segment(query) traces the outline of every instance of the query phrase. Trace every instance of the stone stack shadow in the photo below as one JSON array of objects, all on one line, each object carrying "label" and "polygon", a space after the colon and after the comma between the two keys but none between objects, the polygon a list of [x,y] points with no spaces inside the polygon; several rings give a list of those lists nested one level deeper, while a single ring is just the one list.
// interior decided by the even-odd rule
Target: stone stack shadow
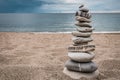
[{"label": "stone stack shadow", "polygon": [[94,29],[93,30],[91,23],[90,25],[91,19],[90,21],[91,17],[91,14],[89,13],[89,9],[85,8],[84,5],[82,5],[79,7],[79,11],[77,11],[75,17],[77,22],[75,23],[76,27],[76,31],[72,32],[73,38],[72,37],[73,44],[68,47],[68,57],[71,59],[69,60],[65,63],[65,67],[63,72],[67,75],[74,79],[80,79],[84,77],[85,78],[97,78],[99,74],[99,71],[96,69],[98,68],[96,64],[93,62],[92,61],[95,56],[96,55],[92,52],[95,50],[95,45],[91,45],[88,43],[94,40],[91,37],[91,35]]}]

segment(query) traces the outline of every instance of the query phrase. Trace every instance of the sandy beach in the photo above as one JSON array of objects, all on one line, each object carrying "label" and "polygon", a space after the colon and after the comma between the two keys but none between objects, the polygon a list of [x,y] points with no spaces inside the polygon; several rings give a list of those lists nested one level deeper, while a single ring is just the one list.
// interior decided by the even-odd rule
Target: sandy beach
[{"label": "sandy beach", "polygon": [[[72,39],[71,41],[72,35],[69,33],[26,33],[8,32],[0,32],[0,80],[74,80],[63,74],[64,63],[69,59],[67,55],[67,48],[71,43],[72,45]],[[99,68],[100,74],[100,79],[103,80],[120,80],[120,33],[94,33],[91,37],[95,40],[90,44],[94,44],[96,45],[96,49],[95,52],[96,56],[93,61],[97,63]]]}]

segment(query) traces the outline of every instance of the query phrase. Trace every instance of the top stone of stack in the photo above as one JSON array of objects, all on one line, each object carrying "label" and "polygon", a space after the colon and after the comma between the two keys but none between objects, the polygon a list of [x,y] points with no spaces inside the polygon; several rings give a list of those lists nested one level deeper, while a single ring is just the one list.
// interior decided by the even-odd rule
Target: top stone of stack
[{"label": "top stone of stack", "polygon": [[82,7],[81,9],[80,7],[80,11],[86,12],[90,11],[86,8]]},{"label": "top stone of stack", "polygon": [[[77,11],[75,17],[76,15],[76,19],[77,21],[83,20],[85,22],[89,22],[87,23],[91,22],[90,17],[91,19],[91,14],[87,12],[89,12],[89,9],[85,7],[83,6],[85,5],[81,5],[79,8],[79,11]],[[81,22],[82,22],[83,21],[81,21]]]},{"label": "top stone of stack", "polygon": [[90,10],[86,8],[85,9],[84,5],[82,5],[79,7],[80,11],[87,12]]}]

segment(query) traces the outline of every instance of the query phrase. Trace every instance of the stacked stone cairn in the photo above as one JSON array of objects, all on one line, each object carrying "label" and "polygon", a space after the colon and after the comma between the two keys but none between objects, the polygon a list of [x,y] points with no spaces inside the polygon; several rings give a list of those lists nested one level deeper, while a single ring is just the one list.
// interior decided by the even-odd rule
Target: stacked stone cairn
[{"label": "stacked stone cairn", "polygon": [[76,17],[76,21],[78,21],[74,24],[76,25],[76,29],[77,31],[72,32],[73,38],[72,37],[73,44],[68,47],[68,55],[70,59],[71,60],[69,60],[65,63],[65,67],[63,72],[67,75],[74,79],[89,78],[97,78],[99,74],[98,70],[96,69],[98,68],[96,64],[93,62],[92,61],[95,56],[96,55],[92,52],[95,50],[95,45],[93,45],[87,44],[90,42],[94,40],[91,37],[91,36],[93,29],[90,23],[91,22],[90,17],[91,19],[91,14],[90,14],[88,9],[83,6],[85,5],[81,5],[79,8],[79,11],[77,11],[75,17]]}]

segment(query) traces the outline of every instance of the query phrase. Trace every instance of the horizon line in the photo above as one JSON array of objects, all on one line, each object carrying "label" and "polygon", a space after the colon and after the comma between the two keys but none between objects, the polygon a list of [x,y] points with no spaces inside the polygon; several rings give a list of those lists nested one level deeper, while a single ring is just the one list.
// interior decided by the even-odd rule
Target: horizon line
[{"label": "horizon line", "polygon": [[[90,11],[90,13],[120,13],[120,11]],[[76,13],[72,11],[73,12],[40,12],[41,13]],[[36,13],[32,12],[29,14],[39,14],[39,12],[38,12],[34,12]],[[1,14],[10,14],[8,13],[0,13]],[[16,12],[12,13],[15,14],[16,14]],[[28,14],[27,11],[26,14]],[[22,14],[21,12],[20,14]],[[25,14],[24,12],[23,14]],[[19,14],[19,13],[18,12],[18,14]]]}]

